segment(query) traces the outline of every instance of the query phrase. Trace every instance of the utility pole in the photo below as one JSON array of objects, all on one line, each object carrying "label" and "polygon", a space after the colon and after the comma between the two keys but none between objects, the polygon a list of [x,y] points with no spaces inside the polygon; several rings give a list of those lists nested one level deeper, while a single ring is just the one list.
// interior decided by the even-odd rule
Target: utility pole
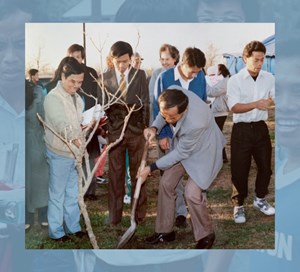
[{"label": "utility pole", "polygon": [[83,45],[85,52],[85,59],[83,60],[85,64],[87,64],[87,60],[86,47],[86,34],[85,36],[86,31],[85,27],[85,23],[83,23]]}]

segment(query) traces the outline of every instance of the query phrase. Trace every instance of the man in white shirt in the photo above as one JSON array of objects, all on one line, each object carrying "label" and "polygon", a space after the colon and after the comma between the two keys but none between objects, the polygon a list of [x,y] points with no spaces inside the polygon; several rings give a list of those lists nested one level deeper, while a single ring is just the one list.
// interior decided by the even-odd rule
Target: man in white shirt
[{"label": "man in white shirt", "polygon": [[228,82],[228,104],[229,108],[233,113],[233,121],[234,123],[231,136],[231,168],[233,187],[232,199],[234,204],[234,217],[235,223],[245,223],[246,219],[243,205],[248,193],[248,178],[252,156],[257,166],[257,175],[255,185],[255,190],[256,196],[253,203],[253,207],[267,215],[275,215],[275,209],[266,201],[265,197],[268,193],[268,188],[272,172],[271,167],[271,156],[272,148],[268,128],[265,122],[268,118],[268,108],[274,104],[275,86],[275,80],[272,74],[261,70],[264,60],[266,49],[264,45],[258,41],[252,41],[246,45],[243,51],[243,57],[246,67],[237,74],[231,77]]}]

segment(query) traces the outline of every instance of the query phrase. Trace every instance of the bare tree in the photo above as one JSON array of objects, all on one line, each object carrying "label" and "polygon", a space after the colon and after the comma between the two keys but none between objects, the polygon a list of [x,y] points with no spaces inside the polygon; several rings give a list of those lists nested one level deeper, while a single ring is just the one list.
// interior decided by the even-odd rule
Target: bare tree
[{"label": "bare tree", "polygon": [[[132,113],[139,110],[143,107],[142,102],[138,97],[140,104],[136,108],[136,104],[130,107],[122,100],[122,98],[135,78],[138,71],[138,69],[131,80],[123,91],[120,91],[120,86],[115,94],[108,92],[104,85],[103,78],[103,72],[101,71],[100,79],[94,78],[101,90],[102,94],[102,101],[99,102],[102,113],[114,104],[121,104],[126,108],[128,113],[124,119],[124,124],[120,135],[118,139],[108,145],[97,161],[93,169],[90,168],[89,159],[89,155],[87,151],[87,147],[98,127],[100,122],[100,117],[97,120],[93,119],[82,131],[80,137],[81,144],[79,149],[74,146],[68,139],[67,131],[71,128],[65,128],[64,133],[58,133],[37,114],[44,127],[50,130],[53,134],[64,142],[68,147],[75,157],[78,174],[78,183],[79,193],[78,200],[81,212],[84,218],[86,229],[92,245],[95,250],[99,248],[96,237],[93,232],[87,209],[84,200],[84,195],[89,187],[95,173],[100,163],[110,149],[118,144],[123,138],[129,120]],[[87,93],[81,89],[82,92],[95,99],[95,107],[98,103],[98,99]],[[83,160],[86,166],[86,174],[83,170]],[[99,50],[101,56],[102,49]]]},{"label": "bare tree", "polygon": [[50,64],[45,62],[42,57],[43,47],[41,46],[39,46],[35,55],[31,61],[27,63],[26,64],[26,71],[27,71],[32,68],[39,70],[39,74],[52,74],[53,70],[54,69],[50,67]]},{"label": "bare tree", "polygon": [[218,52],[219,49],[214,46],[215,45],[211,43],[207,48],[205,54],[206,60],[206,64],[205,69],[218,63],[220,56],[220,54]]}]

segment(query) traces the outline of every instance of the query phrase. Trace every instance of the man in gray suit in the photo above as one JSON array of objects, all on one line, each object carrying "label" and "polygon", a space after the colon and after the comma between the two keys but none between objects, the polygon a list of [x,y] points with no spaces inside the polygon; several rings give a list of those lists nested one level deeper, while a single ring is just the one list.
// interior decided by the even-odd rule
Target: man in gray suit
[{"label": "man in gray suit", "polygon": [[194,235],[195,240],[197,241],[196,248],[203,249],[211,248],[215,239],[212,222],[209,216],[207,206],[205,195],[205,191],[211,184],[218,173],[222,166],[222,150],[225,144],[225,139],[215,122],[212,114],[207,104],[200,99],[197,95],[178,86],[172,86],[161,94],[158,101],[159,103],[160,113],[155,120],[150,128],[144,129],[144,136],[151,141],[160,131],[166,124],[170,124],[174,135],[172,139],[170,152],[149,166],[146,166],[139,174],[144,182],[149,173],[157,169],[164,170],[159,186],[157,215],[155,229],[156,233],[153,236],[146,238],[146,242],[153,244],[161,242],[167,242],[175,240],[175,233],[173,229],[175,217],[176,186],[186,172],[189,176],[187,183],[185,187],[185,197],[190,212]]}]

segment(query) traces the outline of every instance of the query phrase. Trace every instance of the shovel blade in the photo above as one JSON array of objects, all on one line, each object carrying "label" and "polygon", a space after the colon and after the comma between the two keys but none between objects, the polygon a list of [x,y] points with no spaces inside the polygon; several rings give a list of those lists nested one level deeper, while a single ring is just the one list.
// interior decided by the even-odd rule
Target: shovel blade
[{"label": "shovel blade", "polygon": [[135,232],[136,228],[136,222],[131,222],[131,225],[123,235],[120,240],[117,247],[119,249],[124,247],[127,243],[133,236]]}]

